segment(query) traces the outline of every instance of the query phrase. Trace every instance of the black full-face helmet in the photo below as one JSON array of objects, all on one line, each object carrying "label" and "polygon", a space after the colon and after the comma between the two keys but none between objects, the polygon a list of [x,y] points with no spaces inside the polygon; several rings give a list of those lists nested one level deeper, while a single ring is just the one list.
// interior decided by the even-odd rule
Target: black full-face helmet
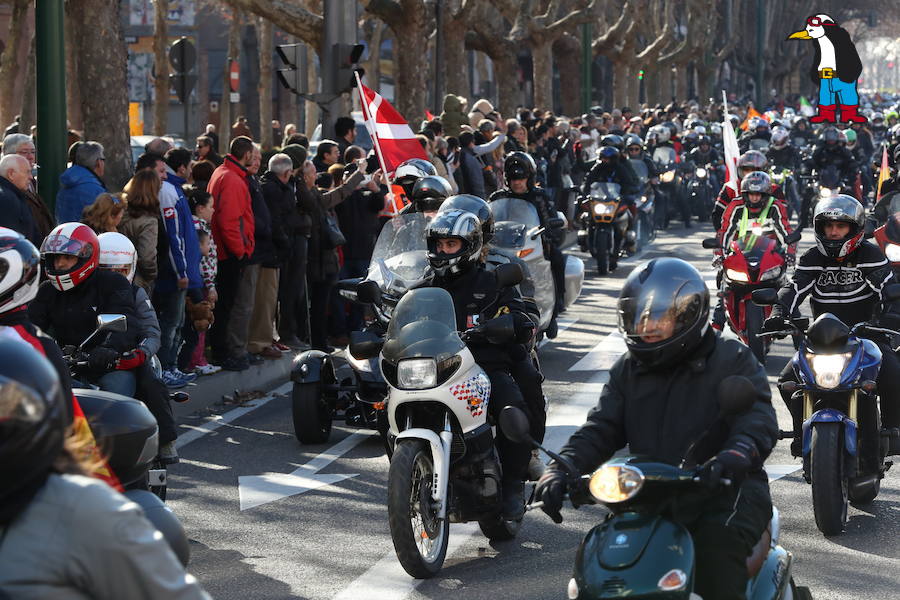
[{"label": "black full-face helmet", "polygon": [[424,177],[416,181],[412,189],[411,201],[416,211],[421,212],[426,212],[437,211],[445,200],[452,195],[452,189],[447,180],[440,176],[435,175]]},{"label": "black full-face helmet", "polygon": [[504,176],[507,186],[511,180],[520,179],[527,179],[529,187],[533,185],[536,172],[536,165],[533,159],[529,154],[519,151],[509,153],[504,162]]},{"label": "black full-face helmet", "polygon": [[701,342],[708,328],[709,312],[709,291],[703,278],[695,268],[681,259],[666,257],[653,259],[636,267],[626,280],[618,301],[618,328],[625,338],[627,349],[632,357],[649,368],[668,368],[685,359]]},{"label": "black full-face helmet", "polygon": [[[457,209],[439,212],[426,228],[427,258],[436,275],[440,277],[451,277],[469,270],[480,260],[483,243],[481,223],[476,215],[469,212]],[[450,254],[438,251],[437,244],[440,239],[460,239],[461,245],[457,252]]]}]

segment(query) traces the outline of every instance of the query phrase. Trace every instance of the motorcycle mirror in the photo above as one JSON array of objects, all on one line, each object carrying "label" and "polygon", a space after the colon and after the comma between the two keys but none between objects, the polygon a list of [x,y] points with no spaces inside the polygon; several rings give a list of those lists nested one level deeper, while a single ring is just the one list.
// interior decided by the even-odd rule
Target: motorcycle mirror
[{"label": "motorcycle mirror", "polygon": [[707,238],[702,241],[702,247],[706,249],[717,249],[721,247],[721,246],[716,238]]},{"label": "motorcycle mirror", "polygon": [[756,401],[758,393],[752,382],[747,377],[736,375],[732,375],[722,380],[719,384],[717,390],[717,394],[720,411],[723,416],[730,415],[737,415],[748,411]]},{"label": "motorcycle mirror", "polygon": [[551,229],[562,229],[565,225],[565,220],[560,218],[552,218],[548,220],[548,224]]},{"label": "motorcycle mirror", "polygon": [[499,423],[501,430],[508,439],[515,443],[533,446],[537,445],[530,434],[530,424],[527,415],[520,409],[514,406],[507,406],[502,409],[499,418]]},{"label": "motorcycle mirror", "polygon": [[751,296],[754,303],[761,306],[768,306],[776,304],[778,300],[777,295],[777,291],[773,288],[765,288],[759,289],[753,291]]},{"label": "motorcycle mirror", "polygon": [[373,358],[378,356],[384,344],[384,340],[372,332],[362,331],[356,331],[351,333],[349,347],[350,354],[356,359],[361,360]]},{"label": "motorcycle mirror", "polygon": [[885,286],[882,292],[882,299],[892,301],[900,299],[900,284],[896,283]]},{"label": "motorcycle mirror", "polygon": [[127,319],[125,315],[119,314],[100,314],[97,318],[97,331],[122,332],[127,331]]},{"label": "motorcycle mirror", "polygon": [[511,287],[517,285],[523,281],[524,275],[521,266],[515,263],[506,263],[497,266],[494,271],[496,280],[499,286],[504,287]]},{"label": "motorcycle mirror", "polygon": [[377,282],[370,280],[363,280],[358,283],[356,287],[356,295],[359,302],[370,304],[374,304],[380,306],[382,302],[382,297],[381,290]]},{"label": "motorcycle mirror", "polygon": [[785,243],[789,245],[799,241],[802,236],[802,232],[795,230],[785,238]]},{"label": "motorcycle mirror", "polygon": [[500,344],[508,342],[515,338],[515,326],[512,314],[504,314],[504,315],[485,321],[481,327],[481,332],[491,343]]}]

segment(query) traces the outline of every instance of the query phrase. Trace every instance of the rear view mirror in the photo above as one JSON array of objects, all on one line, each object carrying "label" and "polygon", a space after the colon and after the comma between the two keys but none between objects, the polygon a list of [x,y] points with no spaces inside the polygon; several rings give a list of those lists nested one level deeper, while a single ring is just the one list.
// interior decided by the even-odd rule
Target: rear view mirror
[{"label": "rear view mirror", "polygon": [[119,314],[100,314],[97,318],[97,331],[120,332],[127,332],[127,319],[125,315]]},{"label": "rear view mirror", "polygon": [[378,336],[370,332],[362,331],[351,332],[349,347],[349,351],[352,357],[359,360],[364,360],[374,358],[378,356],[384,344],[384,340]]},{"label": "rear view mirror", "polygon": [[521,266],[515,263],[507,263],[496,266],[494,272],[497,283],[502,287],[511,287],[517,285],[523,281],[524,275]]},{"label": "rear view mirror", "polygon": [[884,300],[893,301],[900,299],[900,283],[896,283],[885,286],[882,292],[882,297]]},{"label": "rear view mirror", "polygon": [[353,278],[338,281],[335,285],[335,288],[340,296],[353,302],[358,302],[357,291],[357,287],[362,278]]},{"label": "rear view mirror", "polygon": [[530,434],[530,426],[528,416],[520,409],[513,406],[507,406],[502,409],[499,418],[499,422],[500,428],[504,435],[510,440],[515,443],[521,444],[536,445]]},{"label": "rear view mirror", "polygon": [[552,229],[562,229],[565,225],[565,220],[560,218],[552,218],[548,220],[548,226]]},{"label": "rear view mirror", "polygon": [[770,288],[756,289],[752,293],[752,301],[756,304],[762,306],[768,306],[776,304],[778,300],[777,290]]},{"label": "rear view mirror", "polygon": [[707,238],[702,241],[702,247],[706,249],[716,249],[721,248],[719,241],[715,238]]},{"label": "rear view mirror", "polygon": [[370,280],[363,280],[357,284],[356,289],[357,300],[364,303],[374,304],[381,306],[382,298],[381,290],[377,282]]},{"label": "rear view mirror", "polygon": [[717,390],[718,402],[722,416],[731,416],[740,414],[749,411],[757,399],[757,391],[752,382],[747,377],[736,375],[732,375],[722,380],[718,386]]}]

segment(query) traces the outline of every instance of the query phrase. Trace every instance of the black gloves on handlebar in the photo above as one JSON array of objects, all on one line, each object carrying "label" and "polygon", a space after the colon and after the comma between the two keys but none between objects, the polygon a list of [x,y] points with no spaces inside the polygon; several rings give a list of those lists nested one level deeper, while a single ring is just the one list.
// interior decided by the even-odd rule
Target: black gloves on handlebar
[{"label": "black gloves on handlebar", "polygon": [[546,470],[537,483],[535,490],[535,500],[543,502],[541,509],[557,524],[561,523],[563,519],[560,513],[566,493],[567,485],[566,481],[567,477],[565,473],[551,464]]},{"label": "black gloves on handlebar", "polygon": [[115,362],[119,356],[119,352],[112,348],[105,346],[99,346],[90,351],[88,358],[88,365],[92,370],[101,371],[108,371],[114,368]]},{"label": "black gloves on handlebar", "polygon": [[781,316],[771,316],[765,320],[763,327],[763,332],[771,332],[782,331],[790,329],[790,325],[787,319]]},{"label": "black gloves on handlebar", "polygon": [[709,460],[702,466],[698,475],[702,483],[712,488],[718,487],[721,483],[723,478],[729,478],[734,486],[739,486],[746,477],[747,473],[754,467],[754,458],[758,453],[753,445],[747,442],[739,441],[733,447],[719,452],[716,456]]}]

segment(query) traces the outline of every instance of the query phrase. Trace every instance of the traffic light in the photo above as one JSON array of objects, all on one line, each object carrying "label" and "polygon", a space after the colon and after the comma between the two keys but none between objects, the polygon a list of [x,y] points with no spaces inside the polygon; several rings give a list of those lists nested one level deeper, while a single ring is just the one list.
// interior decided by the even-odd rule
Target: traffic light
[{"label": "traffic light", "polygon": [[355,73],[359,73],[361,78],[365,71],[357,65],[361,57],[364,50],[364,46],[359,44],[353,44],[337,43],[332,46],[332,61],[333,75],[332,80],[334,88],[332,91],[337,94],[348,92],[356,86],[356,80]]},{"label": "traffic light", "polygon": [[186,103],[189,96],[196,84],[198,79],[197,75],[190,73],[196,64],[196,50],[191,40],[183,36],[171,46],[169,53],[169,61],[174,70],[169,76],[170,85],[175,91],[180,103]]},{"label": "traffic light", "polygon": [[300,44],[276,45],[276,51],[285,67],[277,69],[277,78],[284,87],[297,94],[303,94],[307,92],[307,83],[305,53],[305,48]]},{"label": "traffic light", "polygon": [[644,78],[645,71],[642,69],[641,68],[638,72],[638,77],[637,75],[638,80],[643,80]]}]

